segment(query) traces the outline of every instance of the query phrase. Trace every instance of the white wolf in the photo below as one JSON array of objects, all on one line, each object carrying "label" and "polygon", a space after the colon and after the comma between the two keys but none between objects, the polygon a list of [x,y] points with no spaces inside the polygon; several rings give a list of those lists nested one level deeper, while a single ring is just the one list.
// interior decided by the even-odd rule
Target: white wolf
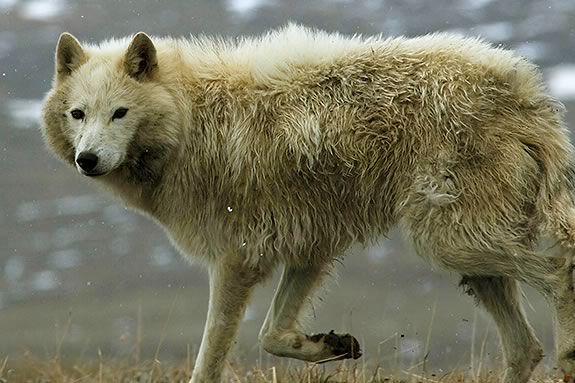
[{"label": "white wolf", "polygon": [[[505,383],[526,383],[542,355],[541,346],[524,316],[516,281],[528,283],[545,296],[557,314],[558,361],[568,381],[575,370],[575,309],[569,246],[575,245],[573,151],[563,124],[561,106],[547,94],[537,69],[521,58],[477,40],[439,34],[413,39],[349,38],[292,25],[259,38],[235,40],[149,38],[144,32],[127,39],[108,41],[100,45],[81,45],[71,34],[63,33],[57,45],[55,81],[43,108],[43,133],[49,147],[63,160],[110,189],[127,204],[158,221],[184,255],[202,257],[210,268],[210,302],[205,330],[191,382],[220,382],[225,361],[253,288],[281,264],[285,270],[260,335],[264,349],[274,354],[310,361],[360,357],[358,342],[351,335],[325,334],[306,336],[297,321],[308,297],[319,286],[331,264],[353,243],[385,234],[394,225],[401,224],[421,255],[438,265],[463,274],[465,283],[498,324],[506,362]],[[558,240],[564,250],[559,257],[545,257],[534,248],[542,234]]]}]

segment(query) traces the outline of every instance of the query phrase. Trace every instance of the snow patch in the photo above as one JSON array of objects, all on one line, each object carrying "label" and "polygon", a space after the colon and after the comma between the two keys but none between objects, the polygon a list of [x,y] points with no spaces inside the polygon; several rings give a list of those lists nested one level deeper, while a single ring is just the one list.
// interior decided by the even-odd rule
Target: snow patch
[{"label": "snow patch", "polygon": [[49,264],[53,267],[59,269],[66,269],[73,268],[77,266],[81,263],[81,254],[79,250],[75,249],[67,249],[54,252],[49,256]]},{"label": "snow patch", "polygon": [[248,15],[252,13],[265,6],[270,4],[270,0],[226,0],[226,8],[230,11],[237,14],[244,15]]},{"label": "snow patch", "polygon": [[470,10],[479,10],[485,7],[491,3],[495,1],[493,0],[463,0],[461,3],[462,8]]},{"label": "snow patch", "polygon": [[508,22],[496,22],[494,23],[478,25],[469,29],[475,32],[473,33],[485,38],[490,41],[495,41],[499,42],[506,41],[512,38],[514,35],[513,25]]},{"label": "snow patch", "polygon": [[172,250],[168,247],[160,245],[155,247],[150,255],[151,260],[150,263],[155,266],[164,267],[171,265],[175,261],[175,257]]},{"label": "snow patch", "polygon": [[15,215],[18,222],[28,222],[43,219],[56,217],[89,214],[97,212],[101,210],[105,202],[101,197],[94,195],[78,195],[76,196],[68,196],[52,200],[24,202],[18,205],[15,211]]},{"label": "snow patch", "polygon": [[52,290],[56,288],[60,282],[58,276],[54,271],[48,270],[45,270],[34,273],[31,281],[31,285],[34,290],[41,291],[47,291]]},{"label": "snow patch", "polygon": [[22,256],[13,256],[8,258],[4,266],[4,275],[6,280],[10,282],[17,282],[22,276],[25,270],[24,260]]},{"label": "snow patch", "polygon": [[65,1],[61,0],[34,0],[26,2],[22,6],[20,13],[21,17],[28,19],[42,21],[59,16],[63,14],[65,10],[67,5]]},{"label": "snow patch", "polygon": [[565,65],[560,65],[547,69],[546,73],[548,85],[551,92],[555,97],[565,101],[571,101],[575,100],[575,64],[563,64]]},{"label": "snow patch", "polygon": [[545,44],[541,42],[523,42],[514,47],[514,51],[530,60],[537,60],[543,58],[547,52],[547,48]]},{"label": "snow patch", "polygon": [[37,128],[39,122],[41,118],[42,100],[36,99],[13,99],[7,101],[7,109],[15,123],[14,126],[20,128]]},{"label": "snow patch", "polygon": [[17,0],[0,0],[0,11],[9,11],[17,2]]}]

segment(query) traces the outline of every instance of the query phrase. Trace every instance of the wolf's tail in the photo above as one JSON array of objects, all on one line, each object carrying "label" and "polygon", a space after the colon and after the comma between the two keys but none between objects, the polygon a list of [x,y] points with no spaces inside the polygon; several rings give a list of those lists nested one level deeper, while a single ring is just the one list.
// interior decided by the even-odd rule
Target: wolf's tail
[{"label": "wolf's tail", "polygon": [[560,241],[562,247],[575,248],[575,157],[562,169],[562,176],[557,184],[548,186],[545,188],[553,187],[553,193],[548,196],[549,200],[548,220],[547,221],[550,225],[551,233],[553,237]]},{"label": "wolf's tail", "polygon": [[544,116],[536,128],[535,134],[525,138],[533,159],[537,162],[540,172],[539,177],[540,183],[539,194],[536,205],[536,210],[543,215],[542,220],[545,224],[543,229],[546,234],[559,241],[562,247],[575,248],[575,150],[569,139],[568,129],[563,122],[564,107],[556,101],[548,98],[543,112],[540,109],[540,115]]},{"label": "wolf's tail", "polygon": [[532,115],[529,121],[530,129],[524,129],[515,132],[526,150],[537,165],[539,173],[536,177],[539,185],[539,189],[535,204],[535,210],[543,232],[548,236],[560,242],[561,247],[575,249],[575,149],[569,139],[569,132],[564,122],[565,107],[559,102],[546,94],[540,94],[540,97],[531,109]]}]

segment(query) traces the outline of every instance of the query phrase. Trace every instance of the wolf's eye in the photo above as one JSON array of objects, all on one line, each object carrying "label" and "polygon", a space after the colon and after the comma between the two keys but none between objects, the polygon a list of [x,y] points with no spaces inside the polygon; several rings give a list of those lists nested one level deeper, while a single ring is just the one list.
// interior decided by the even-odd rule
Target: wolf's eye
[{"label": "wolf's eye", "polygon": [[112,120],[119,119],[123,118],[126,114],[127,114],[128,110],[127,108],[120,108],[116,109],[112,117]]},{"label": "wolf's eye", "polygon": [[80,120],[84,119],[85,115],[85,114],[82,110],[76,109],[75,109],[70,112],[72,117],[75,119]]}]

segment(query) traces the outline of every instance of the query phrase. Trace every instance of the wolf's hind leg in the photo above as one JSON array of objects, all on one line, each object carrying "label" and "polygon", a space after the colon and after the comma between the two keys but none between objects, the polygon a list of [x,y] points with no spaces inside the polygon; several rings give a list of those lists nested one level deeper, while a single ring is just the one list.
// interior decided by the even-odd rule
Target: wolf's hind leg
[{"label": "wolf's hind leg", "polygon": [[319,284],[326,273],[325,265],[314,265],[304,268],[298,268],[286,266],[283,272],[282,277],[260,333],[260,339],[266,351],[278,356],[289,357],[312,362],[351,358],[355,359],[362,355],[357,340],[349,334],[341,335],[332,333],[309,336],[301,331],[298,319],[308,298]]},{"label": "wolf's hind leg", "polygon": [[559,366],[565,374],[565,382],[574,383],[575,371],[575,293],[573,287],[572,274],[573,270],[571,256],[565,255],[550,257],[527,249],[520,245],[516,246],[510,244],[506,246],[500,246],[500,251],[496,252],[485,251],[476,253],[462,250],[452,251],[446,251],[449,246],[444,246],[440,255],[436,257],[447,268],[461,273],[465,275],[506,277],[523,282],[538,290],[555,310],[556,320],[555,331],[556,335],[558,362]]},{"label": "wolf's hind leg", "polygon": [[527,383],[532,372],[543,357],[542,347],[526,319],[520,300],[518,284],[515,280],[507,277],[475,277],[463,276],[461,284],[467,286],[468,292],[474,296],[492,316],[498,328],[505,357],[506,366],[504,383]]}]

